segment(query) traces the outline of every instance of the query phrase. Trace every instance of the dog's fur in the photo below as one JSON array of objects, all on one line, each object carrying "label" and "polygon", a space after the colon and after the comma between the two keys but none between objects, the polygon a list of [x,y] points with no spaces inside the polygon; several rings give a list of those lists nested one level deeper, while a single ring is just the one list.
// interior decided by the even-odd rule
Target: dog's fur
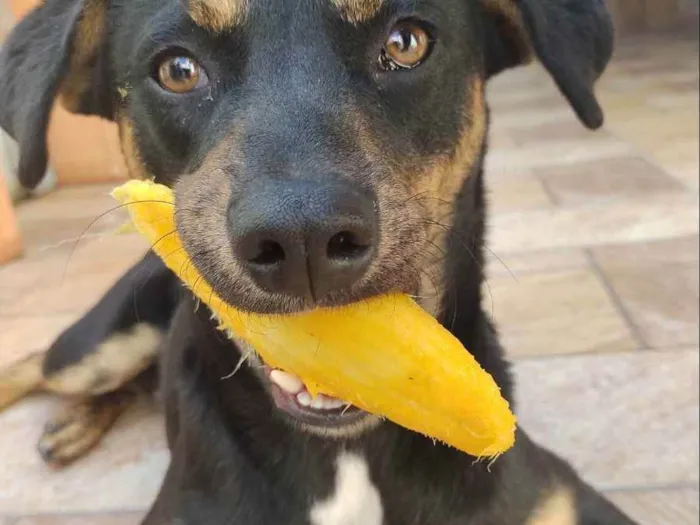
[{"label": "dog's fur", "polygon": [[[321,304],[342,304],[392,290],[413,294],[472,352],[512,402],[514,389],[497,335],[481,309],[482,253],[486,208],[482,171],[489,123],[483,88],[490,77],[534,58],[541,61],[585,125],[595,129],[603,123],[593,86],[612,55],[612,28],[602,0],[312,0],[305,2],[278,0],[47,0],[19,23],[3,47],[0,63],[0,125],[19,141],[21,152],[19,176],[28,188],[41,181],[47,162],[46,132],[52,103],[59,98],[72,111],[117,121],[125,157],[133,175],[153,178],[176,188],[178,229],[195,263],[222,296],[240,308],[264,312],[289,312]],[[39,388],[84,399],[47,426],[39,448],[48,462],[63,464],[90,450],[132,399],[135,386],[151,387],[158,356],[172,461],[160,494],[144,523],[280,525],[632,525],[629,520],[577,477],[568,465],[518,431],[516,447],[490,465],[384,421],[332,437],[309,433],[278,414],[257,373],[247,367],[222,382],[241,359],[237,346],[217,331],[206,309],[199,307],[155,256],[149,253],[89,313],[63,334],[45,354],[33,356],[0,373],[0,408]],[[372,265],[355,286],[312,301],[262,291],[233,258],[226,220],[230,209],[243,202],[265,215],[278,185],[300,179],[313,188],[338,180],[370,194],[378,211],[380,239]],[[376,59],[392,23],[406,17],[423,20],[433,30],[434,48],[425,63],[409,71],[379,71]],[[208,87],[182,95],[163,92],[153,80],[153,61],[172,46],[193,53],[208,71]]]}]

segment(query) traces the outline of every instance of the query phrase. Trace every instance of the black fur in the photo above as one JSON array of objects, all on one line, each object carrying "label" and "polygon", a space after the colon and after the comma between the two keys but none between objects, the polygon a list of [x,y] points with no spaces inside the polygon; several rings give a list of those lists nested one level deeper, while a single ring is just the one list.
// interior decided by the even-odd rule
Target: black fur
[{"label": "black fur", "polygon": [[[319,179],[335,176],[355,180],[368,171],[380,179],[435,158],[454,147],[463,129],[463,103],[473,95],[474,83],[523,62],[529,55],[528,41],[584,124],[592,128],[602,125],[602,113],[594,95],[594,84],[610,58],[612,29],[601,0],[516,1],[518,19],[471,0],[388,2],[374,19],[356,26],[343,22],[322,2],[249,2],[252,11],[242,28],[216,35],[196,25],[185,13],[180,2],[114,0],[104,4],[107,27],[91,61],[91,86],[77,107],[78,112],[131,121],[144,169],[168,185],[190,180],[198,190],[213,197],[222,191],[197,179],[210,163],[227,175],[226,184],[246,187],[232,198],[244,199],[251,179],[283,179],[298,169]],[[365,458],[382,499],[385,525],[523,525],[556,490],[568,491],[579,525],[633,525],[630,521],[578,478],[568,465],[518,431],[516,446],[491,466],[387,422],[350,440],[325,439],[300,431],[278,413],[257,375],[247,367],[223,381],[240,360],[240,352],[215,326],[206,307],[196,308],[193,300],[155,257],[150,254],[119,282],[91,312],[63,335],[45,356],[44,369],[47,376],[79,364],[100,342],[141,322],[171,327],[159,362],[172,460],[160,493],[144,524],[308,525],[310,505],[332,494],[336,459],[341,450],[355,451]],[[14,29],[0,56],[0,124],[20,142],[20,179],[28,188],[37,185],[46,166],[46,130],[50,108],[70,72],[73,38],[84,12],[81,0],[47,0]],[[495,378],[507,398],[513,402],[512,380],[495,330],[481,308],[482,254],[486,216],[482,167],[487,144],[483,144],[459,191],[453,196],[447,239],[440,320]],[[369,73],[367,67],[387,23],[407,15],[429,19],[438,36],[434,56],[410,74],[390,76]],[[164,94],[153,81],[153,61],[173,45],[198,55],[213,82],[208,96]],[[348,94],[367,120],[372,140],[381,145],[385,159],[371,164],[359,155],[340,109]],[[216,285],[225,280],[201,251],[192,256]],[[227,298],[240,307],[252,306],[236,286],[226,288]],[[238,142],[226,137],[242,118],[249,125]],[[386,275],[376,283],[382,291],[401,288]],[[207,210],[187,210],[185,229]],[[283,305],[258,301],[255,309],[283,310]],[[360,184],[376,190],[377,179],[366,178]],[[223,145],[238,154],[212,153]]]}]

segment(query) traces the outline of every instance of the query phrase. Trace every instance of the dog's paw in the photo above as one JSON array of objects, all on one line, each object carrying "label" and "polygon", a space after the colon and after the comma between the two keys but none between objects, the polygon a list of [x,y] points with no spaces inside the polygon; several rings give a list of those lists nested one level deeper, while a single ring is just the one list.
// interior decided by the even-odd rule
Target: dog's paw
[{"label": "dog's paw", "polygon": [[116,392],[73,405],[64,410],[46,424],[43,434],[38,443],[38,451],[46,463],[58,467],[65,466],[83,456],[96,446],[112,425],[126,408],[131,395],[125,392]]}]

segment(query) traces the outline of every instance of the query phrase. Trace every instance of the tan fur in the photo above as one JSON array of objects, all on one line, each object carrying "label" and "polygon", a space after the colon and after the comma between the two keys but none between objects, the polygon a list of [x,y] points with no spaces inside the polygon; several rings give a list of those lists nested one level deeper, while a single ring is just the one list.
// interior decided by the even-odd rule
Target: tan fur
[{"label": "tan fur", "polygon": [[198,25],[215,33],[220,33],[233,28],[243,22],[247,14],[248,6],[247,0],[189,0],[188,5],[188,12],[190,16]]},{"label": "tan fur", "polygon": [[331,0],[332,5],[339,11],[343,19],[353,24],[357,24],[371,20],[377,13],[383,5],[383,0]]},{"label": "tan fur", "polygon": [[526,523],[526,525],[578,525],[578,521],[574,498],[570,490],[564,487],[559,487],[541,502],[535,509]]},{"label": "tan fur", "polygon": [[136,397],[133,392],[125,390],[120,391],[78,403],[67,407],[48,423],[38,444],[38,448],[47,462],[57,465],[65,465],[81,457],[97,445],[105,434]]},{"label": "tan fur", "polygon": [[194,254],[193,259],[205,276],[215,276],[232,287],[235,286],[238,293],[262,299],[268,296],[252,280],[235,258],[231,246],[227,222],[228,208],[234,194],[238,177],[231,177],[230,172],[220,169],[225,166],[230,166],[235,171],[242,171],[243,165],[242,153],[238,147],[246,130],[244,123],[234,123],[230,134],[216,147],[209,153],[201,168],[196,172],[180,178],[175,186],[176,202],[176,221],[179,234],[188,253]]},{"label": "tan fur", "polygon": [[43,354],[36,354],[11,365],[7,368],[0,371],[0,411],[38,388],[42,381],[42,374]]},{"label": "tan fur", "polygon": [[104,0],[86,0],[80,20],[77,26],[71,47],[70,61],[68,73],[61,87],[60,95],[62,104],[70,111],[75,112],[79,109],[81,97],[89,90],[92,81],[91,68],[91,62],[94,58],[105,34],[106,24],[106,8]]},{"label": "tan fur", "polygon": [[[118,125],[121,149],[130,177],[144,180],[150,178],[149,174],[146,169],[143,163],[142,158],[137,145],[131,120],[124,115],[120,115],[117,120]],[[126,92],[126,88],[123,88],[124,97],[128,96],[128,92]]]},{"label": "tan fur", "polygon": [[162,333],[148,324],[139,324],[127,332],[117,334],[106,340],[80,361],[45,378],[44,385],[47,390],[66,395],[97,395],[114,391],[134,378],[143,371],[155,360],[158,346],[162,338]]},{"label": "tan fur", "polygon": [[420,298],[422,306],[433,315],[438,315],[442,297],[442,281],[443,254],[447,251],[448,229],[451,225],[454,214],[454,206],[457,195],[478,159],[485,139],[486,127],[486,110],[483,81],[475,78],[471,90],[471,96],[464,111],[463,133],[453,154],[438,160],[418,178],[413,191],[413,195],[426,196],[423,200],[428,217],[426,230],[427,240],[425,249],[426,267],[422,275]]}]

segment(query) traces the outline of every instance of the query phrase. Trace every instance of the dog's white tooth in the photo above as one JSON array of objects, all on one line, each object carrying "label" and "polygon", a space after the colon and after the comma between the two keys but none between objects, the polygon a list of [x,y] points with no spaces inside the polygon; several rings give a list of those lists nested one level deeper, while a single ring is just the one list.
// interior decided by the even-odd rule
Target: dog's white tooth
[{"label": "dog's white tooth", "polygon": [[344,402],[338,399],[332,398],[327,398],[326,402],[325,403],[325,408],[331,410],[339,409],[340,408],[344,406],[345,404]]},{"label": "dog's white tooth", "polygon": [[296,398],[299,404],[305,407],[309,407],[310,406],[312,402],[312,398],[308,391],[305,390],[297,394]]},{"label": "dog's white tooth", "polygon": [[278,386],[284,391],[290,394],[297,394],[303,390],[304,386],[301,380],[297,377],[284,371],[275,369],[270,372],[270,380]]},{"label": "dog's white tooth", "polygon": [[325,409],[325,396],[319,394],[313,398],[312,398],[310,406],[314,409],[319,410]]}]

